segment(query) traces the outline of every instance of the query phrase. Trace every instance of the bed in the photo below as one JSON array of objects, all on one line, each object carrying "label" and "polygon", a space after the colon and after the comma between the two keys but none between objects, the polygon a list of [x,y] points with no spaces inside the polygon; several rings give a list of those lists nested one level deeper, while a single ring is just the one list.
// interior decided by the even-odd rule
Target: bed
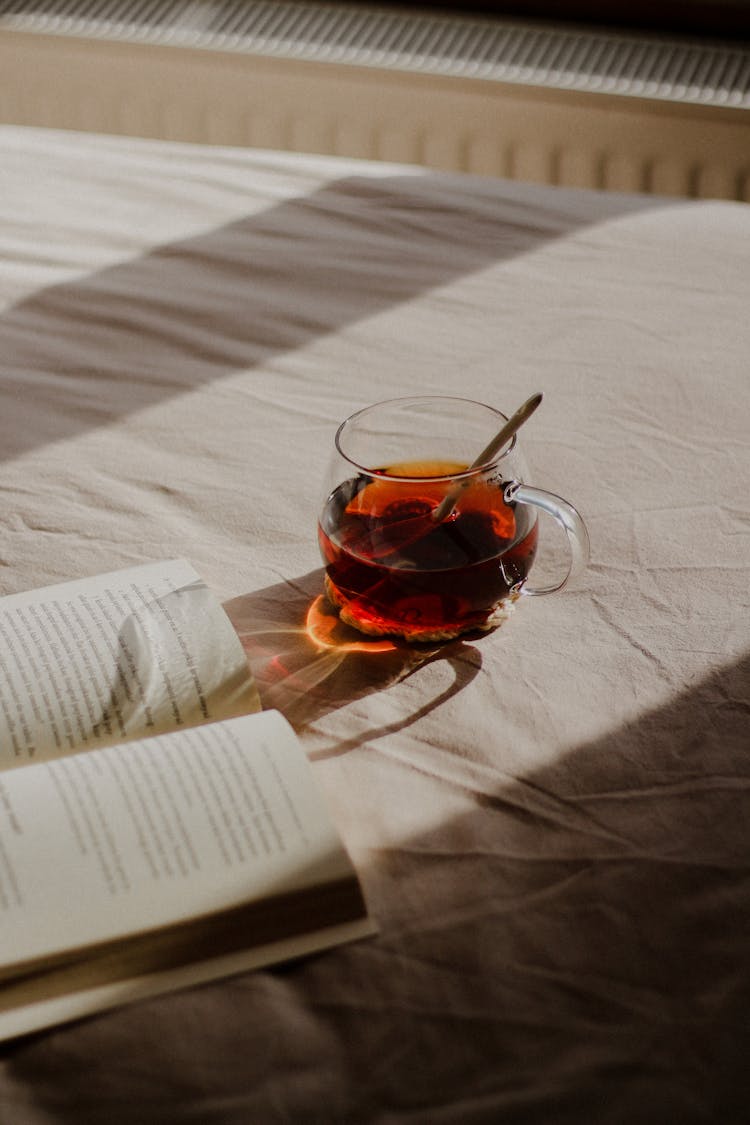
[{"label": "bed", "polygon": [[[149,1000],[5,1044],[0,1049],[0,1120],[11,1125],[366,1123],[738,1124],[748,1119],[750,844],[750,447],[750,209],[748,205],[578,191],[340,158],[200,146],[9,126],[0,129],[0,592],[9,593],[172,556],[188,558],[221,600],[243,642],[265,706],[279,708],[296,728],[358,871],[378,934],[298,961]],[[312,630],[309,613],[323,586],[315,530],[323,474],[338,422],[369,402],[407,394],[463,395],[509,411],[538,389],[546,399],[522,435],[532,482],[573,500],[588,524],[592,555],[584,578],[553,597],[522,599],[497,631],[424,650],[358,648]]]}]

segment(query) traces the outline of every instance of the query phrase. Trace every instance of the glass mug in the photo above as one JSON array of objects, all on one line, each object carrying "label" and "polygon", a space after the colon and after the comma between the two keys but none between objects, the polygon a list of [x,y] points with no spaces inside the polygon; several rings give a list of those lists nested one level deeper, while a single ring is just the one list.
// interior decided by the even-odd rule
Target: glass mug
[{"label": "glass mug", "polygon": [[[588,559],[588,534],[579,513],[565,500],[524,483],[527,472],[514,435],[489,464],[468,468],[506,422],[506,416],[488,405],[461,398],[437,396],[400,398],[372,405],[350,416],[337,430],[318,527],[319,544],[325,567],[326,594],[344,622],[369,635],[398,635],[409,641],[445,641],[468,631],[492,629],[503,617],[506,604],[523,594],[545,594],[559,590],[584,569]],[[539,510],[551,515],[565,531],[570,551],[570,567],[561,582],[537,588],[526,584],[537,551]]]}]

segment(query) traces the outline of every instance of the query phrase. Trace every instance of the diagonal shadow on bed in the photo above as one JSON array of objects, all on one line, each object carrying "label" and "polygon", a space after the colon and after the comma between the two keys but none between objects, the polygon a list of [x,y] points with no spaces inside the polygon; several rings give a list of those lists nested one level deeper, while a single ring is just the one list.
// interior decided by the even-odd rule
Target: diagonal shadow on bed
[{"label": "diagonal shadow on bed", "polygon": [[[500,781],[494,791],[474,792],[474,811],[390,850],[365,870],[373,900],[384,904],[383,944],[348,950],[348,988],[361,990],[363,1009],[376,988],[384,1012],[398,1012],[399,1050],[390,1054],[390,1072],[378,1069],[364,1097],[371,1104],[397,1105],[408,1121],[444,1120],[554,1125],[660,1125],[671,1120],[684,1125],[739,1125],[746,1120],[750,1094],[747,1048],[750,1037],[750,974],[746,940],[750,906],[750,758],[750,653],[670,701],[532,773]],[[377,1056],[385,1025],[370,1009],[355,1031],[353,1003],[347,1029],[341,1012],[329,1011],[330,1024],[352,1039],[357,1060]],[[343,968],[333,960],[298,971],[308,993],[324,998]],[[452,1051],[429,1060],[429,1042],[452,1043]]]},{"label": "diagonal shadow on bed", "polygon": [[273,357],[492,263],[518,256],[578,228],[621,214],[664,205],[655,199],[586,193],[584,207],[573,194],[560,193],[555,210],[544,190],[525,185],[525,194],[498,200],[496,182],[433,173],[386,177],[354,177],[332,182],[317,191],[191,238],[157,247],[136,258],[41,291],[11,307],[0,316],[0,392],[6,404],[0,415],[0,457],[7,459],[44,444],[99,427],[238,370],[252,369]]}]

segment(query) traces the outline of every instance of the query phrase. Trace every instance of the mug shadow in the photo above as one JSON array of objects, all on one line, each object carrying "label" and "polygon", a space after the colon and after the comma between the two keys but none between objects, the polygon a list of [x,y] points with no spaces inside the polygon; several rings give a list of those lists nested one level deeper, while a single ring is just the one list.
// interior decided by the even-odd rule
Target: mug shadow
[{"label": "mug shadow", "polygon": [[388,689],[428,663],[441,660],[451,665],[454,679],[445,690],[412,713],[391,724],[383,725],[351,739],[342,739],[333,746],[309,753],[312,760],[337,756],[360,747],[363,738],[374,739],[404,729],[463,690],[475,678],[482,666],[481,654],[472,643],[472,633],[449,642],[415,645],[390,637],[368,637],[341,622],[323,595],[323,568],[300,577],[236,597],[222,605],[242,642],[264,709],[278,709],[299,734],[322,717],[365,696]]}]

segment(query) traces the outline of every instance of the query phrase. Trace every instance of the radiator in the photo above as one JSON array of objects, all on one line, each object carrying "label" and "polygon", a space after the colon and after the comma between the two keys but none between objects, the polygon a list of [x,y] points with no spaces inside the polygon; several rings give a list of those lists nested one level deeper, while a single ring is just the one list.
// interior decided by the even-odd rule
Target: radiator
[{"label": "radiator", "polygon": [[0,0],[0,121],[225,145],[239,145],[369,158],[570,186],[750,201],[750,45],[534,22],[330,3],[235,0]]}]

